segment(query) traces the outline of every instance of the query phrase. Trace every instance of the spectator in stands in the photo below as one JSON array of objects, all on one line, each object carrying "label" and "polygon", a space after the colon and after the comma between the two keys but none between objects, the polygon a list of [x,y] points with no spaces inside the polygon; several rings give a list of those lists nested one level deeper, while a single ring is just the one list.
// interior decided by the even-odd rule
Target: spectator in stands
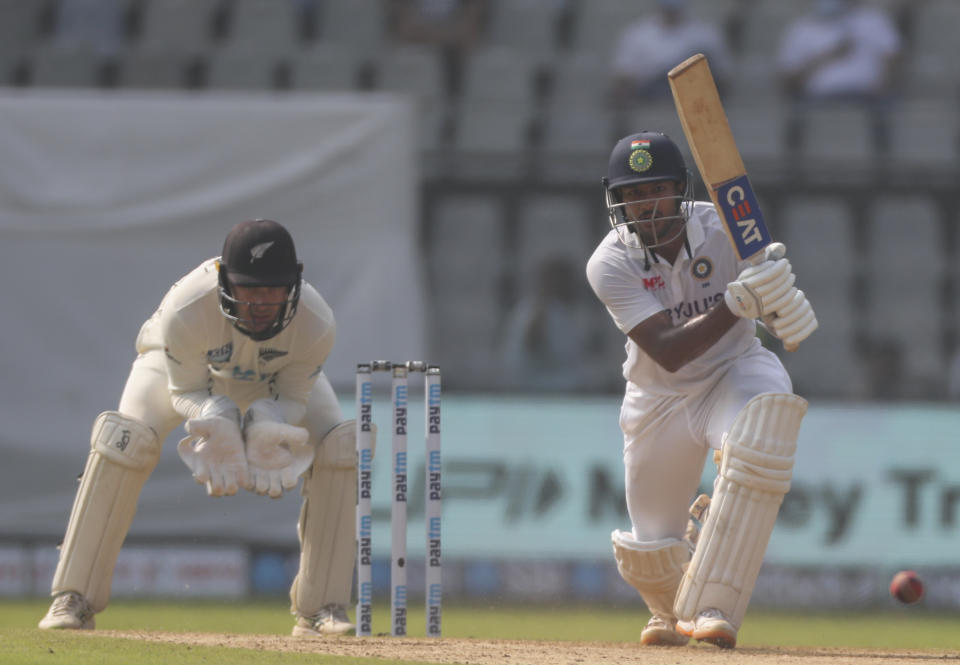
[{"label": "spectator in stands", "polygon": [[426,44],[455,49],[467,49],[473,47],[481,39],[486,19],[486,2],[482,0],[390,0],[388,4],[388,17],[394,38],[401,42]]},{"label": "spectator in stands", "polygon": [[886,118],[895,71],[901,49],[901,37],[895,23],[883,8],[856,0],[814,0],[810,12],[788,25],[781,44],[777,65],[785,93],[792,101],[793,108],[788,130],[788,140],[794,148],[802,142],[803,112],[812,106],[830,103],[863,104],[872,114],[875,147],[882,151],[887,143]]},{"label": "spectator in stands", "polygon": [[387,14],[390,36],[396,44],[418,44],[436,47],[442,52],[445,66],[446,86],[451,90],[458,89],[465,52],[475,47],[483,37],[487,20],[488,0],[387,0]]},{"label": "spectator in stands", "polygon": [[622,106],[644,99],[670,96],[667,72],[691,55],[702,52],[710,59],[711,68],[721,90],[731,68],[729,51],[725,35],[714,26],[696,18],[689,8],[689,0],[657,0],[658,8],[655,13],[626,26],[617,40],[612,59],[612,94],[615,102]]}]

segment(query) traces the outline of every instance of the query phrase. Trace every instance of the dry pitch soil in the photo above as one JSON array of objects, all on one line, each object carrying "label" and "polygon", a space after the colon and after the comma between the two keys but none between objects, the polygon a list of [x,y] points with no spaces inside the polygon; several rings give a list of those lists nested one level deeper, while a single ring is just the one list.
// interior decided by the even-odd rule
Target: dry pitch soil
[{"label": "dry pitch soil", "polygon": [[635,643],[558,642],[509,640],[400,638],[384,637],[363,638],[345,637],[308,640],[272,635],[253,635],[124,631],[96,631],[96,635],[196,646],[230,647],[275,652],[310,653],[452,664],[487,665],[763,665],[771,664],[804,665],[890,665],[902,663],[960,662],[960,652],[942,651],[878,650],[819,648],[771,648],[745,647],[732,650],[720,650],[711,645],[694,643],[685,647],[665,648],[644,648]]}]

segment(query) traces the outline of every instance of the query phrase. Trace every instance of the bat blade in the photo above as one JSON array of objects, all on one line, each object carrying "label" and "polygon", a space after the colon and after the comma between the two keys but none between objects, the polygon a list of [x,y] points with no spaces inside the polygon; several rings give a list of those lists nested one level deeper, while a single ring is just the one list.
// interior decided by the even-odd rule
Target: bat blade
[{"label": "bat blade", "polygon": [[702,54],[696,54],[672,69],[668,74],[669,83],[686,138],[702,178],[724,224],[731,242],[741,260],[754,260],[772,240],[729,125],[707,58]]}]

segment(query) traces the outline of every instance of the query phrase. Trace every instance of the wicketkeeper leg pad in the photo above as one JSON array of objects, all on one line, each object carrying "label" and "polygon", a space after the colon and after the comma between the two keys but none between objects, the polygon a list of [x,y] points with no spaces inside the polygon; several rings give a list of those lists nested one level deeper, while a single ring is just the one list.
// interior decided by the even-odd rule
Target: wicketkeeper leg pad
[{"label": "wicketkeeper leg pad", "polygon": [[692,620],[698,612],[712,607],[720,610],[733,626],[739,629],[755,584],[783,497],[789,490],[800,423],[807,409],[807,401],[795,395],[783,393],[765,393],[751,399],[737,416],[723,444],[720,468],[706,521],[701,531],[698,544],[678,591],[675,607],[676,615],[682,620]]},{"label": "wicketkeeper leg pad", "polygon": [[673,606],[676,592],[691,554],[689,543],[673,538],[668,538],[647,542],[636,541],[631,533],[615,530],[611,535],[614,554],[620,576],[639,592],[651,613],[660,615],[668,620],[675,620]]},{"label": "wicketkeeper leg pad", "polygon": [[311,468],[304,477],[302,492],[304,497],[298,526],[301,549],[299,570],[291,588],[291,611],[302,616],[312,616],[331,603],[345,606],[349,604],[356,550],[355,515],[357,484],[356,459],[356,420],[342,422],[324,436]]},{"label": "wicketkeeper leg pad", "polygon": [[52,595],[72,590],[83,595],[96,613],[102,611],[108,604],[114,567],[122,545],[134,516],[139,495],[146,481],[160,457],[161,443],[153,429],[141,421],[114,411],[105,411],[95,419],[91,437],[91,449],[71,513],[52,585]]}]

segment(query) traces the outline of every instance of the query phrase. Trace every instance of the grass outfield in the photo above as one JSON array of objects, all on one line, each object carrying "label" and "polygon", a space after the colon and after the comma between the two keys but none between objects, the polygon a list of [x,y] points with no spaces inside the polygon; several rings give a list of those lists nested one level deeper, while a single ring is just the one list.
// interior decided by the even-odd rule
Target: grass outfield
[{"label": "grass outfield", "polygon": [[[212,646],[188,646],[119,639],[67,632],[40,631],[34,627],[47,608],[46,600],[0,601],[0,664],[13,665],[40,663],[82,665],[150,665],[158,663],[233,665],[284,663],[384,664],[402,661],[263,651]],[[884,612],[812,614],[756,610],[749,614],[739,636],[738,647],[832,647],[878,649],[932,649],[960,651],[959,615],[929,612],[919,608],[903,608]],[[635,642],[648,614],[637,610],[585,607],[558,609],[448,605],[442,618],[445,638],[606,642]],[[97,619],[97,629],[124,631],[160,631],[176,633],[222,633],[288,636],[293,623],[286,604],[278,600],[236,603],[191,602],[187,603],[130,601],[115,601]],[[423,609],[410,606],[410,637],[423,637]],[[388,632],[388,608],[379,605],[375,612],[374,632]]]}]

